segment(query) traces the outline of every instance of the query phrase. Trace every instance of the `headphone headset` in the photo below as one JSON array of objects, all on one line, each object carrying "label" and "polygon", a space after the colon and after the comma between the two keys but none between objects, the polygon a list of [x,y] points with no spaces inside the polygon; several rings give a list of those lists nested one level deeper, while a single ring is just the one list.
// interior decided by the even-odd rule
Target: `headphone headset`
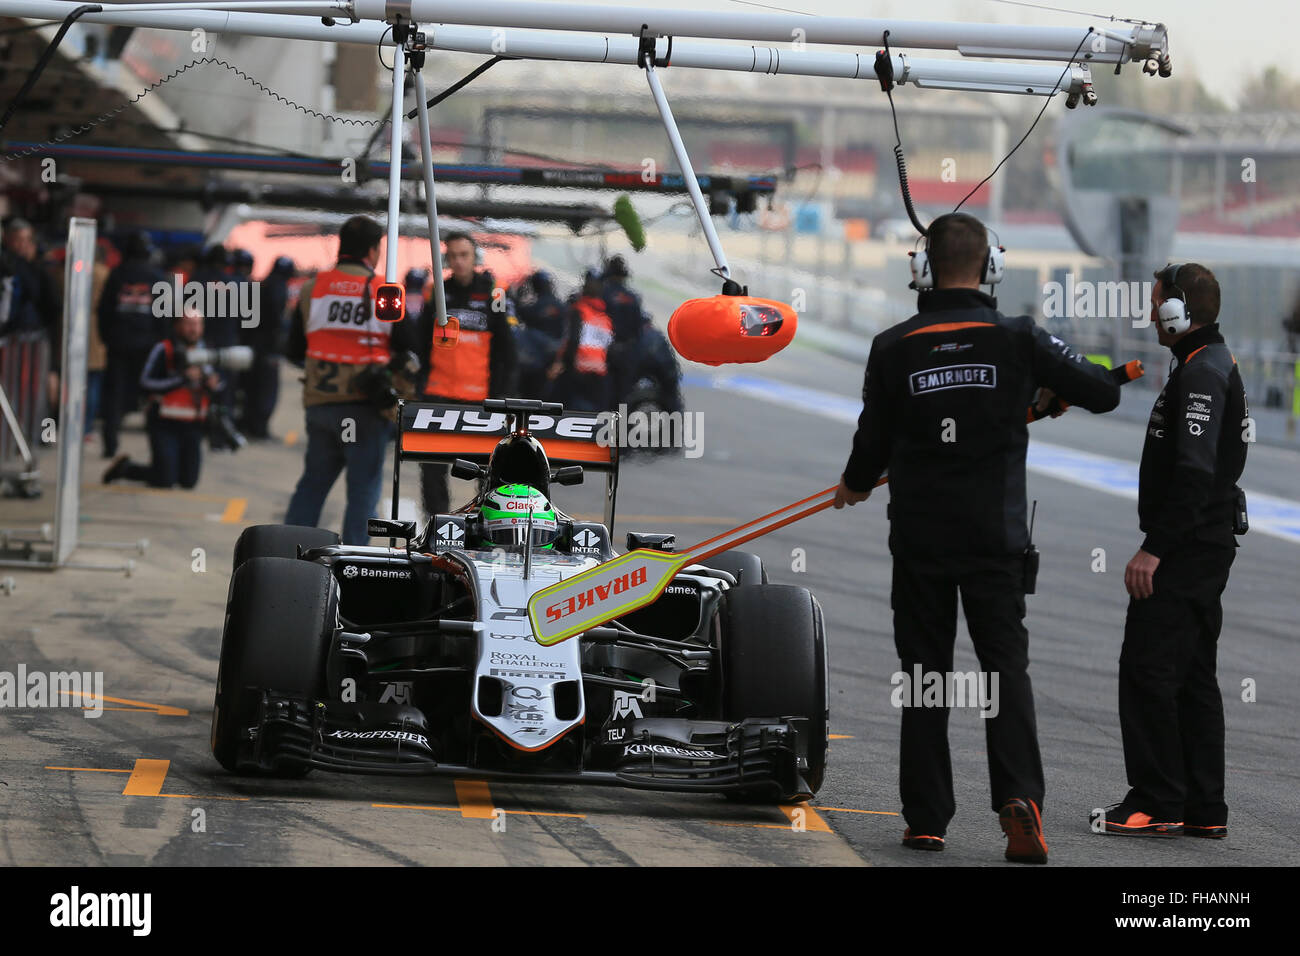
[{"label": "headphone headset", "polygon": [[[925,242],[925,249],[909,252],[911,270],[913,279],[908,288],[915,290],[927,290],[935,287],[935,272],[928,253],[929,233],[924,236]],[[1001,281],[1005,273],[1005,247],[989,243],[988,253],[982,266],[979,284],[993,286]]]},{"label": "headphone headset", "polygon": [[[1182,264],[1166,266],[1158,276],[1165,287],[1166,298],[1157,308],[1158,322],[1167,335],[1177,335],[1189,331],[1192,321],[1192,316],[1186,305],[1184,290],[1177,285],[1177,276]],[[1173,295],[1175,289],[1178,296]]]}]

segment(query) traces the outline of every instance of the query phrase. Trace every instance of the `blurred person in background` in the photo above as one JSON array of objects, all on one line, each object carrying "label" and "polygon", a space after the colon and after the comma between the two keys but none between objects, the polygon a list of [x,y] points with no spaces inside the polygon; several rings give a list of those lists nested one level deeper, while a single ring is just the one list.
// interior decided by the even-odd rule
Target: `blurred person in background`
[{"label": "blurred person in background", "polygon": [[[515,392],[518,363],[512,328],[515,319],[511,300],[489,270],[476,271],[477,243],[468,233],[452,232],[445,237],[444,262],[450,273],[443,279],[447,313],[459,321],[459,340],[453,349],[434,348],[435,309],[426,308],[419,323],[420,345],[418,353],[422,361],[423,401],[477,404],[488,398],[511,397]],[[421,463],[420,472],[422,505],[429,516],[447,511],[450,503],[449,466]]]},{"label": "blurred person in background", "polygon": [[104,473],[102,480],[106,484],[122,479],[142,482],[157,488],[181,487],[189,490],[196,485],[200,474],[202,446],[213,394],[221,385],[219,378],[211,367],[186,361],[187,350],[202,345],[204,319],[199,311],[187,307],[174,321],[171,334],[150,350],[138,386],[151,399],[146,417],[151,456],[149,465],[133,463],[126,454],[118,456]]},{"label": "blurred person in background", "polygon": [[567,330],[556,359],[548,372],[548,379],[555,383],[556,393],[563,396],[565,408],[580,411],[604,411],[611,407],[612,396],[609,369],[609,352],[614,339],[613,325],[605,305],[601,275],[594,269],[587,272],[578,297],[570,306]]},{"label": "blurred person in background", "polygon": [[521,397],[547,399],[549,394],[548,370],[555,360],[561,342],[568,328],[568,308],[556,294],[550,272],[538,269],[523,282],[516,300],[518,323],[515,329],[519,366],[518,390]]},{"label": "blurred person in background", "polygon": [[24,312],[23,323],[26,327],[41,330],[48,345],[50,369],[46,383],[46,399],[52,415],[57,416],[59,404],[59,377],[62,359],[62,300],[54,273],[43,260],[35,229],[27,220],[13,216],[3,230],[2,246],[10,254],[24,286],[31,291]]},{"label": "blurred person in background", "polygon": [[323,506],[338,475],[346,468],[347,499],[341,534],[343,544],[362,545],[369,543],[367,520],[375,514],[381,492],[384,457],[394,432],[394,411],[399,395],[414,396],[414,384],[392,374],[396,366],[406,367],[415,339],[415,324],[406,319],[395,323],[381,322],[374,317],[374,301],[383,277],[375,274],[385,229],[366,216],[354,216],[340,228],[337,265],[304,284],[290,326],[286,357],[304,368],[304,401],[307,438],[303,472],[289,501],[285,524],[317,527]]},{"label": "blurred person in background", "polygon": [[288,334],[289,283],[295,272],[294,261],[285,255],[275,260],[268,274],[259,284],[259,322],[254,326],[241,329],[243,343],[253,349],[253,367],[242,374],[244,397],[244,412],[241,428],[253,440],[270,440],[269,422],[278,401],[280,357],[283,353]]},{"label": "blurred person in background", "polygon": [[643,306],[640,296],[629,287],[630,271],[623,256],[615,254],[606,260],[603,271],[603,295],[606,310],[612,322],[614,340],[611,355],[611,388],[614,401],[620,400],[632,388],[637,345],[642,329]]},{"label": "blurred person in background", "polygon": [[424,310],[430,279],[430,270],[421,268],[410,268],[407,273],[404,280],[406,311],[407,316],[418,323]]},{"label": "blurred person in background", "polygon": [[107,352],[103,384],[102,413],[103,455],[107,458],[117,457],[119,429],[122,417],[137,406],[140,377],[151,350],[167,333],[167,319],[155,316],[153,306],[153,290],[156,283],[171,284],[165,274],[153,264],[154,249],[147,233],[137,232],[130,235],[123,244],[123,260],[108,276],[100,298],[97,314],[99,333]]}]

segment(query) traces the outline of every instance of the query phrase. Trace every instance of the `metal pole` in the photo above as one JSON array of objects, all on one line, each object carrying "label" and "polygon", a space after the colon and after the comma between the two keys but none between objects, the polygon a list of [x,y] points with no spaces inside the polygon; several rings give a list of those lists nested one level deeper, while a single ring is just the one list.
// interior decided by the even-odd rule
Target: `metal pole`
[{"label": "metal pole", "polygon": [[656,73],[652,53],[647,52],[643,64],[649,85],[689,193],[717,268],[717,272],[725,279],[731,278],[729,267],[693,168],[668,102]]},{"label": "metal pole", "polygon": [[389,182],[386,263],[386,283],[398,283],[398,251],[401,181],[403,118],[404,120],[403,99],[405,76],[405,52],[402,44],[394,42],[393,88],[391,122],[390,169]]},{"label": "metal pole", "polygon": [[[528,0],[478,0],[470,5],[461,0],[355,0],[355,12],[362,19],[384,19],[400,14],[418,22],[607,33],[629,36],[722,37],[739,40],[820,43],[877,48],[886,29],[890,31],[890,47],[956,50],[967,56],[1009,56],[1019,58],[1069,58],[1078,46],[1085,28],[981,23],[938,22],[811,16],[799,14],[592,5]],[[1166,31],[1162,24],[1143,24],[1116,28],[1109,25],[1105,35],[1125,38],[1127,46],[1114,39],[1099,53],[1088,52],[1089,61],[1114,63],[1127,52],[1132,59],[1146,58],[1153,49],[1168,50]]]},{"label": "metal pole", "polygon": [[[1047,27],[913,21],[856,20],[842,17],[784,17],[785,27],[756,36],[738,26],[754,13],[705,14],[717,31],[660,29],[655,21],[638,20],[611,30],[612,36],[599,36],[606,18],[569,21],[570,34],[554,33],[558,26],[528,31],[537,17],[570,4],[518,4],[535,15],[508,22],[485,14],[494,4],[458,4],[444,16],[415,18],[418,22],[438,23],[426,31],[430,48],[494,54],[503,38],[499,31],[480,27],[511,27],[504,38],[510,55],[535,59],[636,64],[641,24],[650,22],[650,35],[694,36],[699,39],[768,39],[785,47],[754,47],[675,43],[672,65],[757,73],[791,73],[874,80],[874,52],[887,28],[892,49],[955,49],[964,56],[1069,61],[1088,27]],[[381,15],[327,26],[319,18],[335,6],[321,3],[313,14],[224,12],[205,4],[182,10],[152,4],[112,5],[102,13],[87,13],[79,22],[190,31],[200,27],[208,32],[375,45],[386,32]],[[967,76],[979,83],[981,66],[1011,72],[996,80],[1009,93],[1017,86],[1044,88],[1055,82],[1040,66],[1021,64],[977,64],[955,60],[919,60],[907,57],[905,70],[896,56],[895,75],[923,87],[931,76],[939,83]],[[1126,44],[1108,38],[1104,51],[1094,52],[1090,41],[1079,53],[1080,62],[1113,62],[1124,45],[1133,61],[1143,59],[1154,48],[1169,48],[1165,27],[1133,27]],[[0,11],[9,16],[59,22],[79,5],[69,0],[0,0]],[[869,47],[873,53],[845,53],[788,48],[800,29],[806,42]],[[693,10],[665,10],[659,13],[699,15]],[[846,23],[846,33],[826,28],[833,23]]]},{"label": "metal pole", "polygon": [[418,118],[421,143],[420,143],[426,198],[426,213],[428,224],[430,249],[432,258],[435,313],[437,327],[444,327],[447,323],[445,292],[443,284],[443,264],[439,234],[433,165],[431,153],[431,132],[425,87],[422,70],[416,70],[415,75],[415,89],[418,102]]}]

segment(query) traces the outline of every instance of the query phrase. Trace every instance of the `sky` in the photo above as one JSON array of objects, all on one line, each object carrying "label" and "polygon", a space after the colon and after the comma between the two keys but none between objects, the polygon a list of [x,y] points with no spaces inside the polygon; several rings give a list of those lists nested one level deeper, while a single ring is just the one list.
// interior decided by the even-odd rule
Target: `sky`
[{"label": "sky", "polygon": [[[786,9],[830,16],[1064,25],[1097,23],[1097,16],[1115,16],[1163,23],[1168,27],[1175,76],[1195,71],[1205,84],[1228,102],[1236,104],[1244,80],[1271,63],[1300,79],[1300,63],[1295,52],[1300,29],[1300,4],[1293,0],[1239,0],[1228,5],[1219,0],[1060,0],[1027,6],[991,0],[803,0],[660,0],[659,6],[758,12]],[[594,0],[601,3],[626,6],[651,6],[650,0]],[[1036,6],[1054,6],[1083,11],[1084,15],[1046,11]],[[925,54],[946,57],[949,53]]]}]

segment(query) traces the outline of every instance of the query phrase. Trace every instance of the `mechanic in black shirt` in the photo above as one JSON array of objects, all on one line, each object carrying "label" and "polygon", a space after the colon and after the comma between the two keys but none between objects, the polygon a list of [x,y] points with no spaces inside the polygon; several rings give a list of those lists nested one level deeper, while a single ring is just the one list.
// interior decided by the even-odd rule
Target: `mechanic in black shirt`
[{"label": "mechanic in black shirt", "polygon": [[1135,835],[1190,835],[1215,838],[1226,836],[1228,809],[1224,799],[1225,733],[1223,706],[1216,675],[1217,642],[1222,622],[1221,599],[1235,555],[1236,535],[1245,531],[1245,502],[1236,484],[1245,468],[1249,408],[1236,362],[1219,330],[1220,289],[1212,273],[1200,264],[1184,264],[1157,271],[1151,309],[1160,343],[1173,351],[1173,367],[1150,415],[1139,473],[1139,524],[1146,537],[1124,573],[1130,599],[1119,666],[1119,711],[1129,791],[1121,803],[1105,811],[1105,832]]},{"label": "mechanic in black shirt", "polygon": [[[1027,317],[1004,317],[980,287],[992,260],[985,226],[968,214],[948,214],[933,221],[928,232],[928,255],[936,287],[919,295],[917,315],[876,335],[869,355],[863,389],[864,406],[834,506],[864,501],[886,467],[889,473],[894,633],[903,673],[951,676],[959,590],[983,678],[998,674],[996,715],[985,714],[993,809],[1008,837],[1007,859],[1023,862],[1046,862],[1047,850],[1041,827],[1044,784],[1028,665],[1028,636],[1024,624],[1027,561],[1026,484],[1027,409],[1040,387],[1096,413],[1117,406],[1120,391],[1107,370],[1082,358]],[[914,849],[939,850],[955,808],[947,734],[948,701],[941,707],[904,707],[901,721],[900,790],[907,827],[903,843]]]},{"label": "mechanic in black shirt", "polygon": [[155,344],[169,334],[167,319],[156,314],[154,289],[157,284],[170,285],[169,278],[153,264],[154,250],[148,233],[138,232],[127,237],[123,250],[123,261],[108,276],[98,304],[97,317],[100,336],[107,350],[102,406],[103,455],[107,458],[117,458],[118,433],[122,417],[137,406],[140,378],[149,355]]}]

